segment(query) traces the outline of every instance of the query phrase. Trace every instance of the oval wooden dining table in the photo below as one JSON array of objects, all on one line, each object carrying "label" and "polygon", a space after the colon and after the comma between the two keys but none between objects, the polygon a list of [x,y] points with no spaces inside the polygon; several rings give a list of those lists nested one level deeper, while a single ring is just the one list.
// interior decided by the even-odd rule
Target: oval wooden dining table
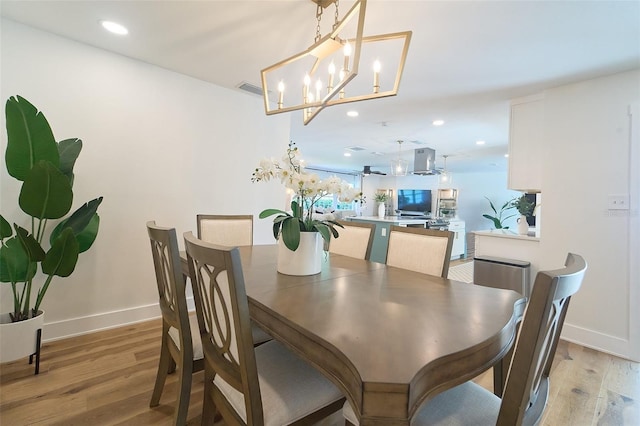
[{"label": "oval wooden dining table", "polygon": [[[272,245],[239,247],[251,317],[272,335],[320,370],[343,390],[362,425],[408,425],[412,416],[423,402],[439,393],[474,377],[496,364],[510,349],[515,339],[517,320],[524,308],[525,300],[517,292],[469,284],[392,267],[383,264],[326,253],[320,273],[312,276],[290,276],[277,273],[277,245]],[[187,270],[183,253],[183,272]]]}]

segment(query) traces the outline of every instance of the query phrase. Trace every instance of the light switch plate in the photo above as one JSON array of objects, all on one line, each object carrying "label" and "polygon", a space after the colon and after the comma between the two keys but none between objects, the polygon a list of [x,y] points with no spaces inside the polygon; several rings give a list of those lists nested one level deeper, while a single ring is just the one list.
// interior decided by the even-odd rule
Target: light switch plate
[{"label": "light switch plate", "polygon": [[608,197],[608,210],[629,210],[629,194],[610,194]]}]

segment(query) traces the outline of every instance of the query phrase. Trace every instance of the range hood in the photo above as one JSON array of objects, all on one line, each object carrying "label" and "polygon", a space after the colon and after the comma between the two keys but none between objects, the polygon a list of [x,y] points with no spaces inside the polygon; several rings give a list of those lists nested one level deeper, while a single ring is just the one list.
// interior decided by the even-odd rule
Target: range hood
[{"label": "range hood", "polygon": [[435,150],[430,148],[421,148],[415,149],[414,156],[414,169],[413,174],[420,175],[436,175],[440,173],[435,167]]}]

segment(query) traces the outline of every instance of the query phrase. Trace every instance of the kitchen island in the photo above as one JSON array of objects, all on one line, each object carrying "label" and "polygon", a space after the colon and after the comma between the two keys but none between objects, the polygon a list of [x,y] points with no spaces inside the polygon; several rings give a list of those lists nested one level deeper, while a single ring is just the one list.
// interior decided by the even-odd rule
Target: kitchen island
[{"label": "kitchen island", "polygon": [[427,219],[416,219],[406,216],[387,216],[383,217],[373,216],[353,216],[345,219],[357,222],[372,223],[376,225],[370,258],[371,261],[382,263],[386,263],[386,259],[388,243],[388,237],[391,225],[413,227],[425,228],[427,223]]}]

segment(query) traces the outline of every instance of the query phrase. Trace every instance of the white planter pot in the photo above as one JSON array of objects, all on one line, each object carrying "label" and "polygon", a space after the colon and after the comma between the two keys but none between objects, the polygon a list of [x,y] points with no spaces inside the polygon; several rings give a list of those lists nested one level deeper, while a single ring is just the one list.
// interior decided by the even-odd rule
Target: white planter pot
[{"label": "white planter pot", "polygon": [[527,235],[528,233],[528,229],[529,227],[526,218],[526,216],[522,215],[521,214],[517,220],[518,232],[519,235]]},{"label": "white planter pot", "polygon": [[10,313],[0,314],[0,363],[13,361],[34,354],[37,349],[37,330],[43,328],[44,318],[44,312],[40,311],[39,315],[33,318],[27,320],[16,322],[11,322]]},{"label": "white planter pot", "polygon": [[283,242],[283,238],[279,238],[278,243],[278,254],[277,271],[283,274],[300,276],[320,273],[322,264],[323,244],[323,240],[321,236],[318,232],[302,232],[300,236],[300,245],[296,251],[289,250]]},{"label": "white planter pot", "polygon": [[380,203],[378,207],[378,217],[380,218],[384,218],[385,216],[385,212],[386,208],[384,203]]}]

